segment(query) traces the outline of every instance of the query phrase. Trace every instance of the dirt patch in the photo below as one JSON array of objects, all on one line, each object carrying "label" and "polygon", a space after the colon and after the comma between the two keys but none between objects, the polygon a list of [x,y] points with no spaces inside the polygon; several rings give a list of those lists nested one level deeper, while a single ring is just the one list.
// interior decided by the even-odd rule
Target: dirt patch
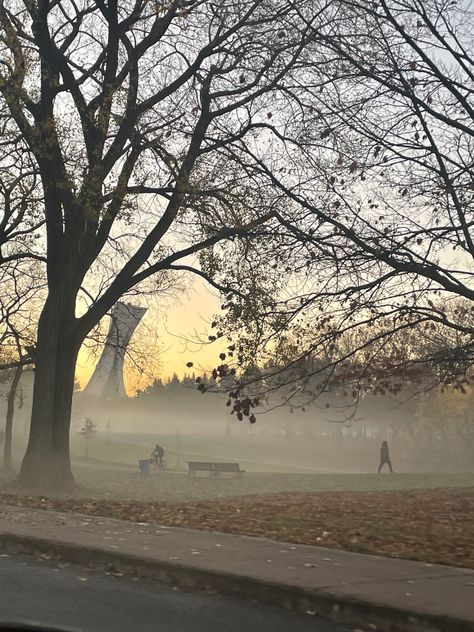
[{"label": "dirt patch", "polygon": [[413,559],[431,563],[437,563],[474,568],[474,487],[470,488],[363,492],[282,493],[196,501],[148,502],[127,500],[121,501],[94,499],[66,499],[6,494],[0,495],[1,503],[112,517],[127,520],[225,532],[269,537],[277,540],[339,548],[352,551]]}]

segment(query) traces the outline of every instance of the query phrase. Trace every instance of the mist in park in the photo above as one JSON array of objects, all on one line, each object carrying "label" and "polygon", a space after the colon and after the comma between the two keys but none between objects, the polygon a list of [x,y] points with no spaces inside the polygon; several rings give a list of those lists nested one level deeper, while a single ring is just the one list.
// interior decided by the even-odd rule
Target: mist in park
[{"label": "mist in park", "polygon": [[[312,630],[357,630],[474,629],[474,9],[465,0],[153,0],[0,0],[0,526],[1,625],[33,605],[50,604],[52,627],[62,608],[65,630],[91,616],[89,632],[141,630],[304,631],[293,612],[284,620],[272,608],[298,609]],[[240,617],[243,596],[249,597],[247,617]],[[219,601],[217,592],[237,601]]]},{"label": "mist in park", "polygon": [[[70,443],[73,468],[80,480],[84,476],[97,493],[94,471],[105,473],[103,494],[126,496],[145,493],[149,482],[139,474],[139,461],[149,458],[157,443],[163,447],[166,471],[150,472],[159,489],[159,476],[167,476],[166,487],[175,486],[187,495],[182,476],[188,473],[188,463],[195,461],[237,462],[245,472],[245,481],[226,480],[228,494],[279,489],[306,489],[316,474],[373,474],[377,472],[381,441],[388,441],[394,472],[410,474],[463,472],[469,470],[474,450],[474,431],[468,419],[472,396],[459,393],[443,393],[435,389],[427,393],[412,392],[407,388],[397,396],[367,395],[354,411],[339,389],[334,389],[303,409],[283,404],[275,397],[273,410],[260,410],[254,425],[229,413],[226,393],[199,391],[195,375],[190,373],[181,378],[175,375],[165,380],[158,379],[131,396],[99,397],[89,394],[90,389],[76,390],[73,402]],[[19,461],[27,442],[31,401],[32,373],[25,371],[20,384],[21,401],[16,411],[13,441],[15,460]],[[113,485],[114,476],[124,476],[135,481],[129,489]],[[207,485],[198,493],[212,497],[217,488]]]},{"label": "mist in park", "polygon": [[[166,499],[170,501],[243,497],[255,494],[340,490],[355,491],[461,485],[469,483],[474,451],[474,427],[470,420],[474,394],[469,378],[461,389],[429,383],[427,371],[412,374],[412,381],[392,378],[385,384],[355,391],[348,380],[338,380],[316,361],[297,362],[281,374],[275,362],[263,368],[249,366],[240,379],[228,368],[232,362],[234,345],[227,343],[227,353],[216,354],[216,367],[208,371],[199,370],[192,361],[182,362],[181,372],[160,377],[160,353],[150,333],[153,311],[128,302],[118,302],[101,329],[102,334],[89,357],[90,372],[83,384],[76,381],[71,407],[70,458],[77,487],[61,492],[74,497],[107,498],[118,501]],[[11,441],[3,435],[4,447],[10,444],[11,472],[18,468],[28,444],[35,371],[24,370],[16,386],[11,371],[1,385],[0,414],[7,416],[13,405],[14,419]],[[247,380],[246,397],[236,397],[243,379]]]}]

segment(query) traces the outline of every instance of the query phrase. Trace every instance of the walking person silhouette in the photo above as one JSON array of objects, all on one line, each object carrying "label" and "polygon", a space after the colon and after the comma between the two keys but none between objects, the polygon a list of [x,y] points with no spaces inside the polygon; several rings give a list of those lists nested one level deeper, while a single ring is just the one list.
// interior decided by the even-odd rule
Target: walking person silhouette
[{"label": "walking person silhouette", "polygon": [[393,473],[392,464],[390,457],[388,444],[387,441],[383,441],[381,445],[380,452],[380,464],[378,469],[378,473],[380,473],[384,465],[388,465],[390,472]]}]

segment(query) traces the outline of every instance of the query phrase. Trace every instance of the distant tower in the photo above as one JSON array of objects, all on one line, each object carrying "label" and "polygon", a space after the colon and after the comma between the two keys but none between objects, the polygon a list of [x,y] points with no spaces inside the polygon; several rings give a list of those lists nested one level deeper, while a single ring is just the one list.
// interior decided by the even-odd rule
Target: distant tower
[{"label": "distant tower", "polygon": [[84,390],[84,394],[94,397],[107,398],[123,398],[127,396],[124,385],[123,368],[126,350],[134,331],[147,310],[141,307],[119,302],[113,307],[108,334],[102,354],[92,376]]}]

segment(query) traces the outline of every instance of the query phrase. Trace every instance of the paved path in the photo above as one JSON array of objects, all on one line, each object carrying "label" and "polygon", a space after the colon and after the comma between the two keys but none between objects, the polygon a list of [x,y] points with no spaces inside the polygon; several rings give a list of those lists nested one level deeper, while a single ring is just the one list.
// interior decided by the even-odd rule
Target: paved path
[{"label": "paved path", "polygon": [[183,593],[164,588],[146,580],[133,581],[124,577],[119,578],[76,566],[37,560],[28,556],[14,554],[0,557],[0,621],[34,621],[43,625],[51,625],[89,632],[129,632],[133,630],[144,632],[273,632],[348,632],[348,628],[315,617],[289,612],[276,608],[233,598],[195,593]]},{"label": "paved path", "polygon": [[[305,611],[310,610],[344,622],[386,624],[388,619],[398,621],[390,630],[474,630],[474,571],[464,569],[365,555],[309,546],[284,544],[265,539],[164,527],[156,525],[125,522],[111,519],[7,506],[0,507],[0,546],[17,548],[23,542],[27,551],[41,551],[59,555],[81,563],[103,565],[117,562],[119,568],[192,589],[210,589],[223,593],[244,596]],[[407,621],[413,621],[413,627],[407,627]]]}]

